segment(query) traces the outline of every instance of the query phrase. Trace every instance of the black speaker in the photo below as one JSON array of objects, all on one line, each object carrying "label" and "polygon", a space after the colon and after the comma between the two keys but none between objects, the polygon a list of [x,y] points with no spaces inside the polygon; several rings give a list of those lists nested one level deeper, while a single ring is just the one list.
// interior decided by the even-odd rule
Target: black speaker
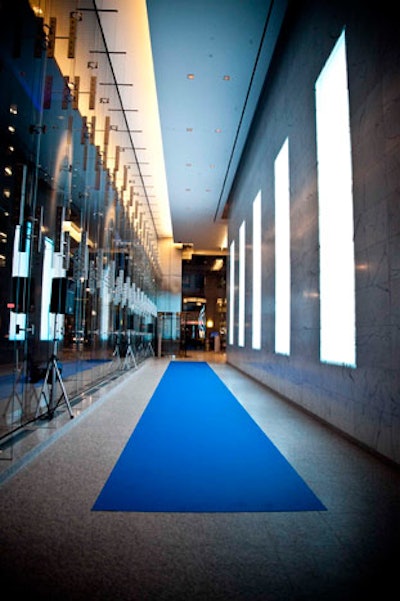
[{"label": "black speaker", "polygon": [[51,313],[65,314],[66,299],[67,283],[67,278],[53,278],[52,283],[52,287],[50,309]]},{"label": "black speaker", "polygon": [[73,282],[64,277],[60,278],[53,278],[52,285],[50,308],[51,313],[66,314],[73,314],[74,310],[74,293]]}]

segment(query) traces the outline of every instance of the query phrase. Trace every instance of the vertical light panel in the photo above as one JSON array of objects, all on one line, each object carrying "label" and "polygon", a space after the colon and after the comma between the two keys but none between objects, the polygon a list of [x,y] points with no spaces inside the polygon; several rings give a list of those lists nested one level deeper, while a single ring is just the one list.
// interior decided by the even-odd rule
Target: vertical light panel
[{"label": "vertical light panel", "polygon": [[245,221],[243,221],[239,229],[239,291],[238,314],[238,345],[243,348],[245,344],[245,246],[246,242]]},{"label": "vertical light panel", "polygon": [[253,285],[252,308],[252,348],[257,350],[261,349],[261,337],[262,291],[262,284],[261,243],[262,237],[261,194],[260,190],[253,202]]},{"label": "vertical light panel", "polygon": [[320,269],[320,358],[323,362],[356,366],[355,335],[355,283],[354,242],[351,147],[345,35],[343,31],[316,82],[316,113],[319,221]]},{"label": "vertical light panel", "polygon": [[235,311],[235,241],[233,240],[230,245],[230,252],[229,275],[229,331],[228,340],[230,345],[233,345],[234,341],[234,333]]},{"label": "vertical light panel", "polygon": [[275,191],[275,353],[290,355],[291,309],[291,274],[290,251],[290,194],[289,171],[289,148],[288,139],[286,139],[279,152],[274,165]]}]

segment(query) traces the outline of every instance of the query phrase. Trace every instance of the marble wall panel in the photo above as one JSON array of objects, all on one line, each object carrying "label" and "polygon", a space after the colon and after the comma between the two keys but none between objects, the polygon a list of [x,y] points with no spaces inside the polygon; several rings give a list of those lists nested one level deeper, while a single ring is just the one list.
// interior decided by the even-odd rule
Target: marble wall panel
[{"label": "marble wall panel", "polygon": [[[237,176],[231,192],[229,226],[230,239],[238,240],[238,229],[244,218],[247,224],[246,263],[246,343],[243,349],[236,344],[227,346],[228,362],[373,450],[400,464],[400,243],[400,152],[399,123],[400,79],[398,75],[399,37],[396,32],[394,16],[378,9],[373,11],[359,1],[322,3],[313,1],[294,3],[289,12]],[[352,145],[356,287],[356,328],[357,368],[321,363],[319,357],[319,245],[314,85],[316,80],[344,26],[346,31]],[[274,268],[275,239],[273,163],[285,138],[289,137],[291,210],[291,352],[288,357],[274,353]],[[263,236],[262,257],[263,265],[262,350],[251,350],[251,217],[252,201],[260,188],[262,192]]]}]

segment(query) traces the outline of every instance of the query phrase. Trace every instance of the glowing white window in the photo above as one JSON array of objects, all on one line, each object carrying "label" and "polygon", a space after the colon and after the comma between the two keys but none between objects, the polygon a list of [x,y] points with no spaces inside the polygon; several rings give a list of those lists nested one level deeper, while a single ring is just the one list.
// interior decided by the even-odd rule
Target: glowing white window
[{"label": "glowing white window", "polygon": [[234,340],[234,331],[235,309],[235,241],[233,240],[230,245],[230,252],[229,275],[229,344],[233,346]]},{"label": "glowing white window", "polygon": [[317,141],[319,221],[320,269],[320,358],[323,362],[356,366],[355,336],[355,283],[354,242],[351,147],[345,36],[343,31],[316,82],[316,119]]},{"label": "glowing white window", "polygon": [[290,355],[291,309],[291,275],[290,252],[290,195],[289,172],[289,148],[288,139],[286,139],[279,152],[274,165],[275,191],[275,353]]},{"label": "glowing white window", "polygon": [[244,348],[245,342],[245,246],[246,242],[245,221],[243,221],[239,229],[239,293],[238,316],[238,345]]},{"label": "glowing white window", "polygon": [[261,255],[262,223],[261,225],[261,191],[259,191],[253,202],[253,286],[252,309],[252,349],[261,349],[261,318],[262,296],[262,287],[261,282],[262,278]]}]

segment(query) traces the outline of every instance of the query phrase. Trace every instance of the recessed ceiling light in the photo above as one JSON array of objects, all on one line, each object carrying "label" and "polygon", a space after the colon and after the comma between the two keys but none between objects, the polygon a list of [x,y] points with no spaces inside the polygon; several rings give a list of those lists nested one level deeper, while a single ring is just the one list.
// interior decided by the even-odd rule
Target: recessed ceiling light
[{"label": "recessed ceiling light", "polygon": [[222,131],[222,129],[218,128],[216,128],[215,131],[215,133],[221,133]]},{"label": "recessed ceiling light", "polygon": [[196,76],[192,73],[189,73],[187,76],[188,79],[193,80],[195,77]]},{"label": "recessed ceiling light", "polygon": [[223,80],[228,81],[230,80],[230,76],[228,75],[224,75],[223,78]]}]

